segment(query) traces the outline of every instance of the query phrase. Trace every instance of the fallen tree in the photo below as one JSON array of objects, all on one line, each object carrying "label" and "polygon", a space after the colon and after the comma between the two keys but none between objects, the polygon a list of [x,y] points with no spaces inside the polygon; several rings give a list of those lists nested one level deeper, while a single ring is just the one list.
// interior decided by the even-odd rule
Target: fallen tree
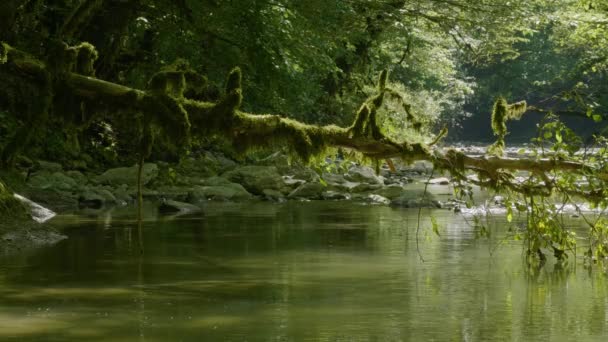
[{"label": "fallen tree", "polygon": [[[96,78],[93,64],[98,55],[95,48],[87,42],[73,47],[58,41],[44,61],[5,43],[0,43],[0,75],[3,79],[0,92],[13,111],[22,113],[30,124],[22,126],[1,154],[2,167],[11,167],[23,147],[27,145],[37,125],[43,125],[49,115],[63,115],[71,125],[87,126],[99,112],[110,112],[128,117],[138,128],[139,136],[135,138],[138,149],[140,167],[149,156],[156,137],[162,135],[175,146],[186,146],[192,136],[220,136],[232,142],[235,148],[243,152],[253,148],[286,147],[305,162],[315,155],[322,155],[328,148],[337,147],[352,149],[373,160],[398,158],[406,162],[421,160],[431,161],[436,168],[449,171],[461,183],[468,182],[521,195],[527,204],[522,210],[533,214],[527,225],[539,227],[551,221],[550,211],[539,213],[538,204],[529,206],[537,196],[543,201],[555,193],[583,196],[587,200],[599,205],[606,205],[608,172],[603,152],[592,161],[558,150],[550,156],[540,154],[533,158],[506,158],[502,156],[507,120],[519,118],[526,110],[525,102],[509,104],[503,99],[497,100],[492,117],[492,126],[498,139],[488,155],[473,157],[453,149],[443,150],[434,145],[446,132],[441,133],[433,142],[396,141],[386,136],[377,123],[377,113],[387,97],[400,98],[387,84],[388,72],[383,72],[379,78],[376,94],[364,102],[356,114],[353,123],[347,127],[310,125],[277,115],[248,113],[241,110],[242,97],[241,74],[240,69],[234,69],[228,76],[224,93],[217,102],[199,101],[188,96],[201,90],[206,84],[206,78],[190,69],[186,63],[178,62],[164,68],[151,78],[148,89],[136,89]],[[563,252],[572,246],[572,239],[567,235],[548,236],[541,230],[530,230],[527,238],[536,243],[529,247],[530,255],[538,254],[541,247],[550,247]],[[513,171],[526,171],[528,176],[525,182],[515,181]],[[600,248],[595,251],[597,259],[605,257],[607,252]],[[604,225],[598,226],[597,221],[591,225],[594,231],[607,229]],[[473,171],[477,177],[471,179],[466,171]],[[586,179],[586,184],[581,186],[581,179]],[[555,230],[564,229],[556,224]]]}]

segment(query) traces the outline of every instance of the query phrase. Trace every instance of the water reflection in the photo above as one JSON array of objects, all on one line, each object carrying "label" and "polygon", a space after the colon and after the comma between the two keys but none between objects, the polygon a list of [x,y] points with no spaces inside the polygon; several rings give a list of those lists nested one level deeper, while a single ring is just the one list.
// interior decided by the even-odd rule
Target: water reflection
[{"label": "water reflection", "polygon": [[[505,222],[491,221],[490,239],[476,240],[475,230],[459,216],[447,211],[424,211],[420,250],[427,262],[421,263],[414,240],[418,210],[403,210],[338,202],[310,203],[291,202],[284,204],[208,204],[204,216],[162,219],[149,212],[144,224],[146,253],[141,257],[135,241],[136,223],[127,219],[129,213],[114,212],[99,219],[62,219],[69,239],[52,248],[40,251],[26,259],[0,259],[0,340],[27,340],[174,341],[229,340],[400,341],[439,340],[488,341],[513,340],[602,340],[608,333],[608,290],[604,275],[566,267],[560,271],[552,271],[552,264],[534,275],[525,271],[518,244],[504,241],[502,248],[494,249],[506,231]],[[439,238],[430,232],[430,215],[435,216],[441,227]]]}]

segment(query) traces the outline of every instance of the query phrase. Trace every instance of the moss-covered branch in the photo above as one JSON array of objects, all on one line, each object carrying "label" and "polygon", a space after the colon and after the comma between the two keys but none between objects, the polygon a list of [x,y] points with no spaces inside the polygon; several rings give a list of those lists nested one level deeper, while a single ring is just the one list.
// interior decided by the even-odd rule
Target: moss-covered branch
[{"label": "moss-covered branch", "polygon": [[[147,127],[142,128],[142,155],[149,153],[150,145],[154,140],[149,125],[155,125],[171,135],[171,140],[178,144],[185,143],[189,135],[208,136],[223,136],[234,142],[235,147],[244,151],[251,148],[264,147],[288,147],[304,160],[322,153],[327,147],[342,147],[356,150],[373,159],[400,158],[407,161],[418,160],[430,160],[437,166],[455,173],[461,173],[466,169],[475,171],[494,181],[498,180],[502,171],[522,170],[537,174],[545,174],[550,171],[557,170],[588,175],[592,174],[599,179],[608,180],[608,172],[578,162],[555,159],[516,159],[497,156],[470,157],[453,150],[444,152],[423,143],[406,142],[396,142],[383,135],[376,122],[375,112],[382,104],[385,92],[391,92],[386,86],[387,73],[382,73],[378,83],[378,94],[364,103],[355,117],[353,124],[348,127],[310,125],[276,115],[261,115],[245,112],[239,109],[242,101],[241,78],[239,69],[233,70],[227,79],[225,95],[216,103],[203,102],[184,97],[184,91],[189,87],[198,87],[206,81],[183,65],[159,72],[154,76],[148,90],[140,90],[105,81],[73,71],[62,72],[60,82],[53,82],[55,93],[59,87],[79,98],[106,106],[129,110]],[[18,77],[43,77],[50,73],[46,64],[2,43],[0,72]],[[500,139],[506,135],[505,121],[520,117],[527,108],[524,102],[509,105],[503,100],[499,100],[494,109],[492,125]]]}]

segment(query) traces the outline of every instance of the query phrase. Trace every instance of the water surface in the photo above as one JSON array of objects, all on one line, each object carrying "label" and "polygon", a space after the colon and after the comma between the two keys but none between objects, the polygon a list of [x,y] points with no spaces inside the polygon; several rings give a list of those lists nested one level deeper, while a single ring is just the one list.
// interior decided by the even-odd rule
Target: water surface
[{"label": "water surface", "polygon": [[[71,238],[29,256],[0,256],[0,340],[89,341],[601,341],[608,340],[608,285],[603,274],[570,267],[555,272],[551,264],[536,274],[526,272],[522,260],[521,244],[503,238],[508,225],[499,218],[489,221],[491,238],[482,240],[460,215],[444,210],[424,210],[417,244],[416,237],[418,211],[342,202],[293,202],[282,204],[208,204],[203,215],[162,219],[151,213],[144,225],[145,255],[139,255],[136,230],[131,213],[110,212],[100,216],[59,217],[54,220]],[[435,236],[429,228],[431,214],[439,221],[441,237]]]}]

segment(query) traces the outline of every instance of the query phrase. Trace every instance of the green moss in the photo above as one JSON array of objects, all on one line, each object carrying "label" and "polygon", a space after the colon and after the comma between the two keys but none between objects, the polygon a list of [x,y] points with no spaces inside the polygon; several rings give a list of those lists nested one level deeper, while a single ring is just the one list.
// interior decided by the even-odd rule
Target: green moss
[{"label": "green moss", "polygon": [[0,65],[7,63],[8,59],[8,54],[10,47],[10,46],[2,42],[0,42]]},{"label": "green moss", "polygon": [[98,53],[95,47],[91,44],[87,42],[84,42],[79,45],[71,48],[77,50],[77,57],[74,71],[77,73],[88,76],[94,76],[95,74],[94,64],[98,57]]},{"label": "green moss", "polygon": [[192,91],[193,95],[199,94],[203,91],[207,84],[207,79],[193,70],[190,66],[188,62],[182,59],[178,59],[170,65],[164,67],[152,77],[149,83],[149,88],[151,91],[162,92],[177,98],[181,98],[185,96],[188,91]]},{"label": "green moss", "polygon": [[241,69],[237,67],[235,67],[230,72],[226,82],[225,93],[228,94],[238,89],[242,89],[242,76]]},{"label": "green moss", "polygon": [[516,103],[510,104],[508,106],[508,118],[511,120],[519,120],[527,110],[527,105],[526,101],[521,101]]},{"label": "green moss", "polygon": [[1,181],[0,183],[0,216],[3,220],[9,218],[25,218],[27,214],[26,209],[20,201],[19,202]]},{"label": "green moss", "polygon": [[521,101],[513,104],[508,104],[505,98],[499,97],[494,104],[491,119],[491,126],[495,136],[497,136],[497,141],[488,148],[488,153],[500,156],[504,153],[505,143],[505,138],[507,134],[507,128],[506,124],[508,120],[519,120],[526,111],[527,109],[527,105],[525,101]]},{"label": "green moss", "polygon": [[357,113],[353,124],[350,128],[351,136],[362,136],[366,125],[369,120],[370,110],[367,104],[365,102],[361,107]]},{"label": "green moss", "polygon": [[[148,126],[153,124],[162,129],[159,130],[166,136],[168,142],[177,147],[186,147],[189,143],[191,126],[188,113],[183,107],[181,103],[176,99],[164,93],[152,93],[144,97],[142,106],[146,116],[143,125]],[[144,127],[144,136],[149,133],[149,128]]]},{"label": "green moss", "polygon": [[388,78],[388,72],[387,70],[383,70],[380,75],[379,77],[378,86],[378,91],[382,93],[383,93],[386,87],[387,82]]}]

